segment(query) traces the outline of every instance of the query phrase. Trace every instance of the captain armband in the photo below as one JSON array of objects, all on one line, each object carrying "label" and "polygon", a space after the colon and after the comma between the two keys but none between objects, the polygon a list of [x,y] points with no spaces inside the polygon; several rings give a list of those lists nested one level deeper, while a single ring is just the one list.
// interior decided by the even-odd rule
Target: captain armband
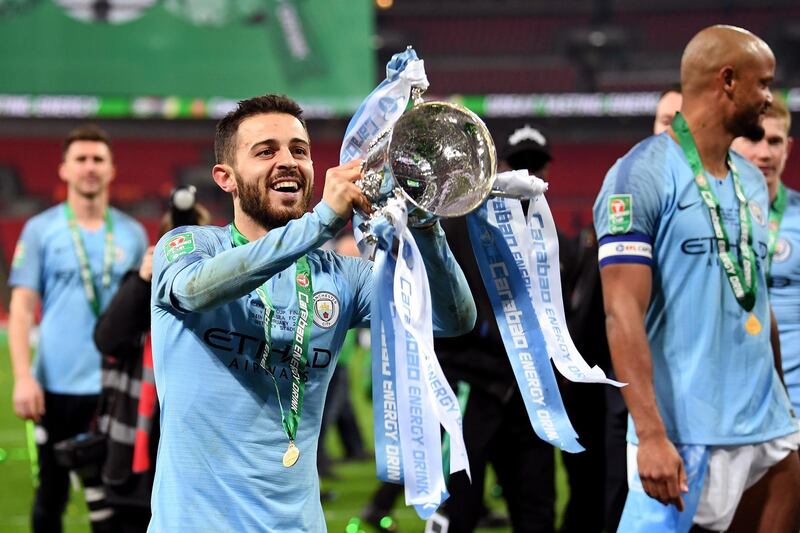
[{"label": "captain armband", "polygon": [[599,265],[601,268],[611,264],[641,264],[652,266],[653,261],[652,248],[652,238],[642,233],[629,233],[622,235],[608,235],[601,238],[599,242],[598,257]]}]

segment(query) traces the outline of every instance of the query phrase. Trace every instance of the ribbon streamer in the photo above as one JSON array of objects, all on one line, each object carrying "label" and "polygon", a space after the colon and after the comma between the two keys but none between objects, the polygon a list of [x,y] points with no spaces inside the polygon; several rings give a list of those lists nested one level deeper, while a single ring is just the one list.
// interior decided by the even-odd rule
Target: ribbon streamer
[{"label": "ribbon streamer", "polygon": [[479,268],[491,302],[510,362],[519,386],[533,429],[540,438],[565,451],[575,453],[583,450],[566,413],[549,360],[545,340],[528,293],[528,289],[507,242],[516,239],[510,226],[511,214],[505,207],[505,198],[491,198],[474,212],[468,215],[468,229]]},{"label": "ribbon streamer", "polygon": [[[414,506],[419,516],[424,519],[430,516],[448,496],[442,462],[441,425],[451,436],[450,473],[465,469],[469,476],[469,465],[461,428],[462,422],[457,399],[446,379],[433,350],[433,339],[430,291],[422,256],[407,226],[407,209],[402,199],[390,199],[383,216],[373,224],[378,241],[373,272],[375,284],[372,306],[373,353],[373,372],[373,396],[375,412],[376,463],[379,480],[405,483],[406,503]],[[390,254],[395,235],[400,242],[397,262]]]},{"label": "ribbon streamer", "polygon": [[[404,51],[393,55],[386,68],[386,78],[365,99],[359,107],[347,126],[340,152],[340,164],[365,156],[372,141],[385,131],[391,128],[404,112],[411,97],[412,87],[418,87],[425,91],[429,85],[422,60],[418,58],[413,48],[409,47]],[[368,258],[374,255],[377,247],[364,241],[359,227],[362,221],[357,212],[353,218],[353,232],[362,257]]]}]

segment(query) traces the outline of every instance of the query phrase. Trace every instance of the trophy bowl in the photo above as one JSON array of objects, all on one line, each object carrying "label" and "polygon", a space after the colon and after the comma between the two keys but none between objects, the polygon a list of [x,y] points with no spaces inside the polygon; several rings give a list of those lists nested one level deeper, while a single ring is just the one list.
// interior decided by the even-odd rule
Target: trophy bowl
[{"label": "trophy bowl", "polygon": [[465,215],[478,207],[491,192],[496,170],[496,151],[494,143],[484,123],[476,114],[458,104],[432,101],[417,104],[404,113],[390,130],[386,131],[371,144],[363,164],[364,177],[358,183],[373,207],[372,215],[360,214],[367,222],[367,234],[370,219],[378,217],[389,198],[398,197],[407,201],[410,225],[427,223],[438,217],[456,217]]}]

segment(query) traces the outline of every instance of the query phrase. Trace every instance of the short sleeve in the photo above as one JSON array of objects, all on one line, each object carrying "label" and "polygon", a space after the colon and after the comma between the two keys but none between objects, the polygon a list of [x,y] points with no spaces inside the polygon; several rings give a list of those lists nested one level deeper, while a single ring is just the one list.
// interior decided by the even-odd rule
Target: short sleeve
[{"label": "short sleeve", "polygon": [[593,209],[595,229],[599,239],[599,261],[600,267],[615,263],[634,263],[651,265],[653,245],[664,205],[665,159],[657,148],[660,137],[651,137],[634,148],[608,171]]},{"label": "short sleeve", "polygon": [[38,219],[31,219],[24,226],[14,252],[9,279],[9,287],[26,287],[41,293],[42,285],[42,255],[41,244],[42,240],[40,224],[38,224]]}]

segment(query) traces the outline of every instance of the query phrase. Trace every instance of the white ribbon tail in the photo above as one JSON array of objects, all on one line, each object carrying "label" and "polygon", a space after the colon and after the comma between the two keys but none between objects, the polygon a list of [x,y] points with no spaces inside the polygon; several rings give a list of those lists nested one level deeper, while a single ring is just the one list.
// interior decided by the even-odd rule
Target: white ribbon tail
[{"label": "white ribbon tail", "polygon": [[[558,236],[553,218],[545,197],[541,195],[532,199],[528,209],[527,226],[519,238],[525,249],[522,254],[527,258],[526,266],[531,274],[529,290],[548,348],[548,353],[562,375],[572,382],[603,383],[619,387],[624,383],[607,378],[603,370],[598,366],[589,367],[575,346],[568,331],[563,302],[559,263],[559,249]],[[515,219],[523,217],[521,207],[517,202]]]},{"label": "white ribbon tail", "polygon": [[500,197],[517,198],[534,198],[544,194],[548,188],[548,183],[538,177],[529,174],[527,170],[522,169],[503,172],[496,174],[493,186],[492,195]]}]

